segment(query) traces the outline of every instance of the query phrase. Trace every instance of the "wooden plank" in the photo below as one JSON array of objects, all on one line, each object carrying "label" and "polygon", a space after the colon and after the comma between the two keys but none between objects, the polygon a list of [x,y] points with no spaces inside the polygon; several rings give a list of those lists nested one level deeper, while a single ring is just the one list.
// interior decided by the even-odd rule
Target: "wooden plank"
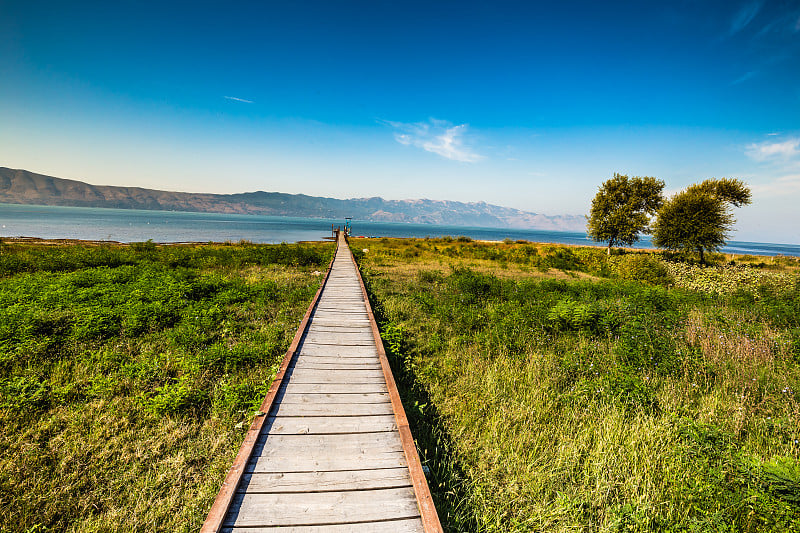
[{"label": "wooden plank", "polygon": [[360,347],[347,347],[329,346],[322,350],[319,345],[308,345],[309,349],[307,352],[305,349],[297,352],[301,357],[313,357],[319,359],[337,359],[341,358],[350,359],[370,359],[375,360],[377,356],[375,348],[359,346]]},{"label": "wooden plank", "polygon": [[327,417],[268,417],[267,422],[270,435],[303,434],[342,434],[360,432],[396,431],[397,427],[394,416],[381,415],[377,416]]},{"label": "wooden plank", "polygon": [[354,384],[385,383],[383,377],[377,370],[359,370],[331,371],[311,369],[295,368],[287,371],[292,382],[297,383],[331,383]]},{"label": "wooden plank", "polygon": [[327,325],[337,325],[360,326],[369,325],[369,321],[360,313],[347,315],[341,313],[326,311],[324,311],[314,317],[315,323]]},{"label": "wooden plank", "polygon": [[343,524],[354,522],[413,518],[419,516],[413,490],[406,488],[359,491],[333,492],[294,494],[238,494],[235,498],[238,513],[226,520],[225,526],[281,526],[325,524]]},{"label": "wooden plank", "polygon": [[304,364],[332,364],[355,365],[380,365],[379,360],[374,356],[357,357],[337,356],[329,356],[307,355],[303,354],[302,357],[297,357],[294,363],[295,365]]},{"label": "wooden plank", "polygon": [[313,404],[297,403],[282,403],[273,409],[270,413],[271,416],[355,416],[382,415],[389,415],[393,414],[391,403],[388,400],[384,403],[347,403],[333,404],[317,403]]},{"label": "wooden plank", "polygon": [[294,363],[294,368],[311,369],[332,371],[335,370],[343,370],[341,371],[367,369],[380,370],[380,364],[376,360],[368,358],[361,358],[361,362],[342,363],[338,358],[329,358],[328,362],[310,361],[305,361],[301,358]]},{"label": "wooden plank", "polygon": [[323,384],[293,383],[285,383],[283,390],[287,393],[305,393],[316,394],[320,393],[331,394],[353,394],[376,393],[386,393],[388,389],[384,383],[356,384],[347,384],[331,383]]},{"label": "wooden plank", "polygon": [[324,332],[312,331],[307,333],[304,338],[306,342],[310,343],[325,344],[350,345],[374,345],[375,341],[372,337],[371,332],[358,332],[332,331]]},{"label": "wooden plank", "polygon": [[303,403],[316,404],[320,403],[329,404],[335,404],[344,403],[348,404],[357,403],[382,403],[390,401],[388,393],[378,393],[378,392],[359,394],[342,394],[320,393],[315,394],[305,393],[294,393],[288,392],[284,389],[279,396],[281,403]]},{"label": "wooden plank", "polygon": [[407,487],[411,487],[411,480],[406,468],[392,468],[390,469],[319,472],[257,473],[249,473],[244,475],[238,492],[263,493],[296,492],[315,492]]},{"label": "wooden plank", "polygon": [[297,447],[313,448],[318,452],[322,452],[326,455],[343,452],[351,452],[362,453],[374,450],[401,451],[400,436],[393,432],[366,432],[334,435],[323,434],[315,435],[262,435],[257,444],[259,452],[263,456],[274,456],[297,455],[296,451]]},{"label": "wooden plank", "polygon": [[[315,317],[314,323],[317,324],[324,325],[341,326],[345,324],[343,321],[343,317],[335,313],[326,311]],[[360,314],[357,315],[349,316],[346,323],[349,326],[360,326],[369,325],[369,321]]]},{"label": "wooden plank", "polygon": [[420,518],[397,520],[343,524],[330,524],[315,526],[285,526],[269,527],[225,528],[220,531],[224,533],[420,533],[424,532]]},{"label": "wooden plank", "polygon": [[346,320],[342,320],[338,325],[325,325],[317,326],[313,324],[309,328],[306,333],[306,335],[314,334],[321,335],[363,335],[361,336],[372,333],[368,325],[363,323],[359,324],[351,324]]},{"label": "wooden plank", "polygon": [[369,354],[374,357],[377,357],[377,348],[374,344],[370,346],[341,346],[310,343],[303,342],[297,352],[312,355],[339,355],[356,356],[350,354]]},{"label": "wooden plank", "polygon": [[290,393],[284,392],[279,396],[281,404],[294,404],[298,403],[305,404],[345,404],[368,403],[384,403],[389,402],[389,398],[388,393],[337,394],[327,393],[307,394],[309,393]]},{"label": "wooden plank", "polygon": [[389,451],[381,449],[369,450],[359,454],[351,453],[346,455],[323,455],[315,456],[311,449],[299,445],[293,452],[275,456],[262,455],[247,465],[245,472],[303,472],[366,469],[375,469],[397,467],[403,467],[407,465],[404,453],[401,448],[396,451]]},{"label": "wooden plank", "polygon": [[344,338],[331,335],[331,336],[307,338],[305,344],[314,344],[326,346],[374,346],[374,342],[372,339],[364,338],[360,339],[356,338]]}]

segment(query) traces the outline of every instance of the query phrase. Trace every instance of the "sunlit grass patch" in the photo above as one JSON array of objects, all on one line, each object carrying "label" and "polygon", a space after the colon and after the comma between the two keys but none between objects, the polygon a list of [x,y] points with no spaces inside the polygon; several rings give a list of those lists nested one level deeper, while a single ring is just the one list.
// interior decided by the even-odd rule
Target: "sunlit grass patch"
[{"label": "sunlit grass patch", "polygon": [[144,243],[133,246],[4,247],[0,268],[0,449],[0,531],[196,531],[202,522],[239,447],[244,432],[265,394],[299,322],[322,278],[312,272],[326,269],[333,245],[280,246],[160,246]]},{"label": "sunlit grass patch", "polygon": [[591,250],[508,242],[495,244],[432,240],[374,242],[360,258],[392,360],[403,370],[405,387],[419,390],[426,405],[410,404],[415,434],[423,443],[423,461],[445,461],[432,467],[429,481],[447,531],[799,531],[800,517],[795,500],[800,413],[796,389],[800,386],[800,313],[796,274],[790,265],[766,262],[787,281],[775,287],[771,275],[754,275],[752,284],[734,291],[677,287],[662,258],[650,252],[600,255]]}]

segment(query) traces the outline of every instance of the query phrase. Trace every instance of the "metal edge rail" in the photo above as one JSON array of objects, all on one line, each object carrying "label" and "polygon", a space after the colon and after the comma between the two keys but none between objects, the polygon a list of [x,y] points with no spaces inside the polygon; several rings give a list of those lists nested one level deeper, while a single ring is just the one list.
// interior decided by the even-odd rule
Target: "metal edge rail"
[{"label": "metal edge rail", "polygon": [[376,321],[370,305],[367,291],[357,264],[348,244],[347,249],[355,265],[373,335],[377,349],[381,366],[388,390],[405,457],[407,462],[414,491],[418,504],[425,533],[444,533],[436,510],[433,501],[410,428],[388,360]]},{"label": "metal edge rail", "polygon": [[221,528],[234,496],[241,481],[244,470],[251,457],[253,450],[278,391],[282,383],[287,369],[307,328],[310,317],[316,307],[322,292],[328,281],[340,242],[337,240],[336,248],[325,275],[297,330],[292,342],[281,363],[278,371],[267,394],[260,407],[260,411],[255,418],[246,434],[238,453],[206,518],[201,528],[200,533],[217,533]]}]

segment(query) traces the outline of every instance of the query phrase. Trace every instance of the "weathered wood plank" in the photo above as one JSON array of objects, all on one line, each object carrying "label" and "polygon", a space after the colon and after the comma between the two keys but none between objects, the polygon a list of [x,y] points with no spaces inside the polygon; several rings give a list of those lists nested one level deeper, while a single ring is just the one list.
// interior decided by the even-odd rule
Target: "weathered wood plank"
[{"label": "weathered wood plank", "polygon": [[282,386],[282,391],[286,393],[303,393],[317,394],[321,393],[330,394],[353,394],[376,393],[385,393],[389,391],[384,383],[356,384],[344,384],[334,383],[320,384],[298,383],[287,383]]},{"label": "weathered wood plank", "polygon": [[233,502],[238,512],[230,514],[224,525],[228,526],[267,526],[327,524],[413,518],[419,515],[413,491],[409,488],[356,491],[295,494],[238,494]]},{"label": "weathered wood plank", "polygon": [[362,432],[397,431],[395,416],[382,415],[380,416],[323,417],[269,417],[267,421],[269,435],[306,434],[340,434]]},{"label": "weathered wood plank", "polygon": [[303,356],[297,358],[294,364],[298,365],[303,364],[323,364],[330,365],[334,364],[351,365],[380,365],[379,361],[377,357],[369,356],[358,357],[338,356],[334,355],[330,356],[313,355],[303,354]]},{"label": "weathered wood plank", "polygon": [[323,311],[319,315],[312,317],[317,324],[334,325],[362,326],[369,325],[369,322],[365,315],[359,314],[345,315],[341,313],[327,311]]},{"label": "weathered wood plank", "polygon": [[257,460],[248,464],[245,471],[250,472],[305,472],[389,468],[407,466],[403,450],[389,451],[381,449],[367,450],[360,454],[354,453],[323,456],[324,455],[315,456],[311,449],[299,446],[293,452],[278,456],[260,455]]},{"label": "weathered wood plank", "polygon": [[314,334],[319,335],[337,335],[354,336],[371,334],[371,328],[363,324],[349,324],[347,320],[343,320],[336,326],[332,326],[330,325],[310,327],[305,334],[307,336]]},{"label": "weathered wood plank", "polygon": [[340,383],[345,384],[368,383],[385,383],[382,372],[378,370],[357,370],[335,371],[319,370],[315,369],[291,368],[287,371],[287,375],[293,383]]},{"label": "weathered wood plank", "polygon": [[340,370],[345,371],[351,370],[370,369],[375,370],[381,368],[379,364],[368,358],[361,358],[363,362],[347,363],[343,363],[335,358],[329,358],[329,362],[310,361],[306,361],[301,358],[293,366],[294,368],[311,369],[330,371]]},{"label": "weathered wood plank", "polygon": [[257,443],[259,451],[262,456],[267,455],[275,456],[288,455],[297,455],[293,452],[297,447],[314,448],[328,455],[334,452],[346,452],[355,451],[362,454],[365,450],[381,449],[385,448],[390,451],[400,450],[401,442],[399,436],[393,432],[369,432],[335,435],[322,434],[318,435],[262,435]]},{"label": "weathered wood plank", "polygon": [[284,388],[278,396],[278,398],[282,404],[350,404],[363,403],[367,404],[376,403],[390,402],[388,393],[339,394],[329,393],[319,393],[315,394],[303,393],[288,393]]},{"label": "weathered wood plank", "polygon": [[268,527],[226,528],[220,529],[221,533],[420,533],[424,531],[420,518],[345,524],[330,524],[314,526],[286,526]]},{"label": "weathered wood plank", "polygon": [[349,416],[388,415],[393,414],[391,403],[387,401],[383,403],[338,403],[334,404],[318,403],[311,404],[303,403],[288,403],[282,402],[269,413],[273,416],[332,416],[336,417]]},{"label": "weathered wood plank", "polygon": [[302,492],[309,491],[313,492],[394,488],[411,486],[411,479],[406,468],[393,468],[391,469],[321,472],[258,473],[251,473],[245,474],[238,492],[263,493],[294,492]]},{"label": "weathered wood plank", "polygon": [[371,346],[376,344],[371,332],[309,332],[304,336],[305,342],[329,345],[329,344],[342,345],[364,345]]},{"label": "weathered wood plank", "polygon": [[343,346],[325,345],[309,343],[302,343],[298,348],[297,352],[306,355],[313,355],[325,357],[330,356],[340,357],[338,356],[356,357],[366,356],[373,357],[377,357],[377,349],[374,345],[370,346]]},{"label": "weathered wood plank", "polygon": [[370,338],[356,339],[350,339],[331,336],[326,337],[317,337],[311,338],[306,341],[309,344],[316,344],[326,346],[374,346],[375,344],[374,340]]}]

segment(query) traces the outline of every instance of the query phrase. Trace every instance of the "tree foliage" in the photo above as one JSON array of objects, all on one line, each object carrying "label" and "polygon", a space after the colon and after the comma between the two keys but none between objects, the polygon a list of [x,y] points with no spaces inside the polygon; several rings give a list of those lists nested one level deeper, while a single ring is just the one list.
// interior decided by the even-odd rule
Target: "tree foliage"
[{"label": "tree foliage", "polygon": [[731,207],[738,207],[751,203],[751,192],[744,182],[736,179],[724,178],[706,180],[699,184],[693,185],[671,197],[660,209],[653,228],[653,242],[656,246],[672,250],[699,252],[701,262],[704,262],[704,252],[717,250],[724,245],[735,222]]},{"label": "tree foliage", "polygon": [[662,193],[664,182],[653,177],[630,177],[615,173],[612,179],[606,181],[602,184],[592,202],[591,210],[587,225],[587,233],[594,240],[600,242],[608,242],[608,254],[613,246],[622,244],[630,245],[638,241],[640,233],[649,233],[649,218],[663,203]]}]

